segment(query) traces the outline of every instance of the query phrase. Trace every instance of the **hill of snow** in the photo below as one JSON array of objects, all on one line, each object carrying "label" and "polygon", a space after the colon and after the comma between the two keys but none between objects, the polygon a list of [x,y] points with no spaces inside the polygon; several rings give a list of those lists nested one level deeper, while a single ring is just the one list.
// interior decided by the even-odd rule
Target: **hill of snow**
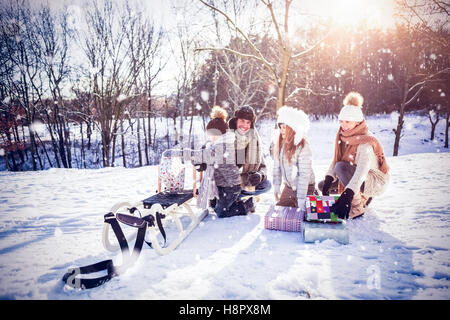
[{"label": "hill of snow", "polygon": [[[332,240],[311,244],[305,244],[300,233],[264,230],[264,216],[273,200],[272,192],[262,195],[255,214],[219,220],[211,213],[174,252],[166,256],[160,256],[148,247],[144,248],[135,266],[119,277],[98,288],[82,291],[64,287],[61,278],[69,267],[85,265],[111,258],[120,263],[120,253],[112,254],[104,250],[101,241],[103,217],[116,202],[123,201],[141,201],[156,192],[157,166],[151,166],[129,169],[118,167],[93,170],[57,169],[35,172],[0,172],[0,299],[325,299],[450,299],[450,199],[448,195],[450,180],[450,153],[437,142],[423,141],[429,133],[423,118],[410,118],[399,157],[390,157],[392,144],[391,117],[369,119],[369,126],[383,143],[391,170],[391,182],[386,194],[374,199],[363,218],[347,222],[350,233],[350,244],[342,245]],[[313,122],[310,133],[314,156],[314,169],[317,181],[322,179],[329,164],[337,121],[325,120]],[[260,131],[267,148],[273,125],[261,125]],[[269,172],[272,164],[267,157]]]},{"label": "hill of snow", "polygon": [[[52,169],[40,172],[0,173],[2,192],[0,196],[0,297],[4,299],[296,299],[301,298],[324,299],[415,299],[419,298],[450,299],[450,269],[450,200],[447,192],[450,181],[450,153],[444,153],[406,155],[388,159],[392,172],[391,184],[386,194],[374,200],[363,218],[348,222],[350,233],[350,245],[342,245],[330,240],[314,244],[305,244],[300,233],[264,230],[264,215],[273,199],[272,193],[264,194],[254,215],[218,220],[214,214],[208,216],[176,250],[167,256],[160,256],[145,246],[136,265],[125,274],[96,289],[80,291],[64,287],[61,278],[68,267],[90,264],[112,256],[119,260],[120,254],[115,255],[105,252],[101,243],[103,216],[114,203],[125,200],[139,201],[154,193],[156,167],[146,167],[134,169],[114,168],[91,170]],[[318,177],[322,176],[328,166],[328,161],[317,161],[314,168]]]}]

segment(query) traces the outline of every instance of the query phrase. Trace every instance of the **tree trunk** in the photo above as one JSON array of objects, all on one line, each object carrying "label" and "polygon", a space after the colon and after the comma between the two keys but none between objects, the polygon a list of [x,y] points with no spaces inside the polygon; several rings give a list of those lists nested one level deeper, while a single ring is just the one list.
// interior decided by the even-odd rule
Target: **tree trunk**
[{"label": "tree trunk", "polygon": [[446,120],[445,137],[445,143],[444,147],[447,148],[449,148],[449,134],[450,118],[450,112],[448,111],[447,110]]},{"label": "tree trunk", "polygon": [[70,137],[70,130],[67,122],[63,117],[64,133],[64,139],[66,151],[66,153],[68,168],[72,168],[72,158],[71,145],[72,145]]},{"label": "tree trunk", "polygon": [[123,160],[123,167],[126,168],[126,154],[125,150],[126,148],[124,136],[123,127],[123,121],[121,118],[120,122],[121,138],[122,160]]},{"label": "tree trunk", "polygon": [[85,153],[84,142],[83,127],[83,123],[81,120],[80,124],[80,128],[81,142],[81,157],[82,167],[86,169]]},{"label": "tree trunk", "polygon": [[[285,104],[286,95],[286,91],[289,65],[291,57],[291,49],[289,46],[286,48],[282,48],[281,46],[280,50],[282,54],[281,77],[279,81],[279,83],[277,83],[278,89],[277,110],[282,106]],[[286,42],[288,41],[286,38]]]},{"label": "tree trunk", "polygon": [[10,152],[6,151],[5,153],[5,157],[6,171],[10,171],[9,161],[8,158],[8,153]]},{"label": "tree trunk", "polygon": [[144,143],[144,151],[146,158],[146,165],[149,165],[149,157],[148,148],[149,148],[147,136],[150,136],[150,133],[147,131],[145,117],[142,120],[143,127]]},{"label": "tree trunk", "polygon": [[403,90],[403,94],[402,101],[400,105],[399,116],[398,120],[397,127],[398,128],[394,129],[395,135],[394,148],[393,152],[393,156],[398,156],[399,147],[401,136],[402,131],[404,123],[404,114],[406,106],[407,97],[409,90],[409,86],[408,81],[405,81]]},{"label": "tree trunk", "polygon": [[428,115],[431,125],[431,130],[430,139],[431,141],[434,140],[435,136],[435,130],[436,126],[440,119],[439,118],[439,113],[436,113],[436,121],[433,121],[432,116],[429,112]]},{"label": "tree trunk", "polygon": [[143,164],[142,159],[141,141],[140,126],[140,122],[141,120],[139,115],[137,118],[137,138],[138,156],[139,165],[141,168]]},{"label": "tree trunk", "polygon": [[[37,133],[36,132],[36,136],[42,146],[47,159],[50,166],[51,167],[53,168],[54,167],[51,161],[47,151],[45,145],[42,141]],[[41,163],[41,167],[42,169],[42,165]]]}]

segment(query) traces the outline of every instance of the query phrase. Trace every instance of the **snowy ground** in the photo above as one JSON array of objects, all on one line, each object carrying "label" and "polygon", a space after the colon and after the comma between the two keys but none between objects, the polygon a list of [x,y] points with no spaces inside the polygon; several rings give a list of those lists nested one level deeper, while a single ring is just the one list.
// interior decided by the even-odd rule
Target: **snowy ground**
[{"label": "snowy ground", "polygon": [[[391,183],[386,193],[374,200],[363,218],[348,222],[350,233],[350,245],[342,245],[330,240],[313,244],[305,244],[300,233],[264,230],[264,215],[273,199],[271,192],[263,195],[254,215],[217,220],[214,214],[209,215],[175,251],[166,256],[158,256],[152,249],[144,248],[136,265],[121,276],[98,288],[82,291],[64,287],[61,278],[68,267],[85,265],[112,257],[119,261],[121,255],[105,252],[100,241],[104,215],[114,203],[126,200],[139,201],[153,194],[156,188],[156,167],[145,167],[132,169],[112,168],[93,170],[55,169],[39,172],[0,173],[0,298],[5,299],[308,299],[450,299],[450,198],[448,192],[450,181],[450,153],[436,142],[422,143],[428,132],[422,119],[418,118],[404,137],[403,152],[400,157],[390,157],[392,142],[381,136],[392,172]],[[322,178],[331,158],[330,148],[336,128],[334,120],[314,123],[311,129],[314,156],[314,169],[318,180]],[[393,119],[387,118],[383,121],[370,120],[369,127],[380,134],[392,129],[386,124]]]}]

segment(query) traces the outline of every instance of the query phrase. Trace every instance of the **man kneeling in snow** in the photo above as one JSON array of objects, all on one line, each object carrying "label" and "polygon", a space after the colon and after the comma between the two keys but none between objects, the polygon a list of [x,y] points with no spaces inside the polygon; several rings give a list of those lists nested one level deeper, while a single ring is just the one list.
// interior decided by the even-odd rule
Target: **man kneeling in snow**
[{"label": "man kneeling in snow", "polygon": [[[271,182],[267,180],[266,167],[263,157],[261,139],[256,129],[255,124],[256,117],[255,112],[251,106],[246,105],[237,109],[234,114],[234,117],[230,119],[228,123],[229,127],[234,133],[236,137],[235,146],[236,162],[240,170],[243,190],[241,194],[248,196],[257,195],[269,191],[271,187]],[[253,197],[250,197],[246,203],[252,212],[255,212]]]}]

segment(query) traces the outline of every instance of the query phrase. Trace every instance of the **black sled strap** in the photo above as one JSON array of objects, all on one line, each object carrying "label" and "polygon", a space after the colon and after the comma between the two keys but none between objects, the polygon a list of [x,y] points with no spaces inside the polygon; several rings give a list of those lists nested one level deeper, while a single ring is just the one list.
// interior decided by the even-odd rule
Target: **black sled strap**
[{"label": "black sled strap", "polygon": [[[135,244],[132,254],[129,253],[128,244],[119,224],[113,213],[110,212],[104,216],[105,222],[110,224],[119,242],[122,253],[124,263],[120,266],[114,266],[111,259],[102,261],[97,263],[81,267],[71,268],[68,271],[62,278],[63,282],[72,287],[78,289],[89,289],[97,287],[101,285],[122,273],[123,273],[134,264],[138,257],[142,248],[147,228],[147,222],[139,225]],[[107,275],[95,278],[83,278],[77,276],[81,275],[94,273],[102,271],[106,271]]]},{"label": "black sled strap", "polygon": [[[155,217],[156,215],[156,220],[151,214],[143,218],[144,219],[147,221],[149,226],[155,226],[155,219],[156,221],[156,225],[157,225],[160,232],[163,238],[164,242],[162,246],[160,246],[164,248],[166,245],[166,234],[162,224],[162,219],[165,218],[165,215],[158,212],[156,212]],[[152,248],[153,248],[152,244],[150,241],[146,241],[145,239],[146,244]]]}]

